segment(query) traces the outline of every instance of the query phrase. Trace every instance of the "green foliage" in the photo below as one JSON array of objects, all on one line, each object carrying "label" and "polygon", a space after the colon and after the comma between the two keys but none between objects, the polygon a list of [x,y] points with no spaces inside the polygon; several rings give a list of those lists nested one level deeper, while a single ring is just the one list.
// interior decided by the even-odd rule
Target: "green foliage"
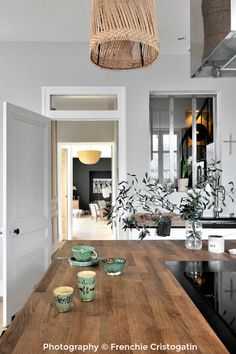
[{"label": "green foliage", "polygon": [[188,169],[189,163],[187,159],[185,159],[184,161],[183,159],[182,166],[182,170],[181,177],[183,178],[187,178],[188,176]]},{"label": "green foliage", "polygon": [[133,215],[138,212],[151,214],[156,225],[161,215],[161,211],[164,210],[174,211],[176,205],[169,201],[170,194],[164,186],[160,184],[158,180],[151,177],[146,173],[139,183],[139,181],[136,175],[132,174],[128,174],[128,181],[121,181],[118,185],[118,193],[115,204],[112,208],[108,216],[108,224],[116,225],[117,221],[122,222],[122,227],[124,230],[131,229],[136,229],[140,231],[139,239],[142,239],[147,236],[149,232],[146,226],[140,227]]},{"label": "green foliage", "polygon": [[200,218],[201,214],[206,207],[209,202],[209,201],[204,195],[202,189],[198,190],[199,189],[192,189],[187,192],[187,196],[183,198],[182,199],[178,208],[179,212],[180,215],[183,220],[196,220]]},{"label": "green foliage", "polygon": [[208,165],[206,173],[201,182],[196,185],[196,187],[188,191],[186,197],[182,198],[179,208],[180,217],[184,220],[198,220],[205,208],[210,209],[215,206],[216,202],[216,198],[220,200],[224,207],[226,206],[225,202],[227,195],[231,201],[234,202],[234,185],[232,181],[229,182],[230,190],[231,191],[227,192],[225,186],[221,185],[222,169],[219,168],[220,162],[213,160],[211,164]]},{"label": "green foliage", "polygon": [[150,236],[150,233],[146,226],[145,225],[141,231],[140,231],[139,235],[139,239],[142,240],[147,236]]},{"label": "green foliage", "polygon": [[223,170],[219,167],[221,162],[222,161],[217,161],[213,160],[211,164],[208,165],[207,169],[206,174],[203,178],[203,181],[200,182],[197,187],[202,189],[205,193],[209,200],[208,205],[207,203],[207,208],[210,209],[215,206],[216,202],[216,199],[220,200],[220,201],[224,207],[226,207],[226,203],[225,202],[227,197],[232,201],[230,202],[234,203],[234,192],[235,190],[233,181],[228,182],[229,191],[227,191],[225,187],[221,184]]},{"label": "green foliage", "polygon": [[140,227],[134,217],[134,213],[148,213],[152,215],[156,225],[157,225],[161,217],[163,211],[175,212],[182,220],[198,220],[205,208],[212,208],[215,204],[216,197],[221,199],[222,204],[225,206],[225,200],[227,195],[233,203],[234,186],[233,182],[229,182],[229,192],[226,192],[225,187],[220,184],[222,171],[219,167],[220,161],[214,161],[207,168],[206,174],[201,182],[195,188],[188,190],[186,196],[182,198],[179,207],[170,200],[171,192],[164,186],[160,184],[158,180],[145,173],[140,182],[135,174],[128,174],[128,181],[121,181],[118,185],[118,192],[115,205],[113,205],[111,210],[108,215],[108,224],[115,225],[117,221],[122,222],[122,227],[124,230],[131,229],[136,229],[140,231],[139,238],[142,239],[150,234],[146,226]]},{"label": "green foliage", "polygon": [[123,224],[123,228],[124,230],[131,229],[135,229],[140,230],[140,229],[135,218],[132,216],[128,217],[122,219]]}]

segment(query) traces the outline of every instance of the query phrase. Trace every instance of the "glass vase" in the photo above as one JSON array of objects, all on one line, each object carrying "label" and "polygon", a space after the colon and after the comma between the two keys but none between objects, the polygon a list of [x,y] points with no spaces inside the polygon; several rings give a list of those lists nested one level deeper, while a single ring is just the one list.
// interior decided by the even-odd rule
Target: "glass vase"
[{"label": "glass vase", "polygon": [[190,220],[186,221],[186,238],[185,245],[187,249],[201,249],[202,247],[202,224],[200,221],[196,220]]}]

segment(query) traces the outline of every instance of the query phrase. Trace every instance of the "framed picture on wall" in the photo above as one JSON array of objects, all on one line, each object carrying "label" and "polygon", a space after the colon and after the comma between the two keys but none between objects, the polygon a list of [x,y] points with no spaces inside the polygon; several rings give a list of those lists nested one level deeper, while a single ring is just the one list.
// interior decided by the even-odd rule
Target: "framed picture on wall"
[{"label": "framed picture on wall", "polygon": [[110,194],[112,191],[112,179],[110,178],[94,178],[93,181],[93,193],[101,193],[103,188],[109,188],[110,190]]},{"label": "framed picture on wall", "polygon": [[112,193],[112,184],[111,171],[91,171],[90,174],[90,202],[101,200],[106,199],[104,200],[111,201]]}]

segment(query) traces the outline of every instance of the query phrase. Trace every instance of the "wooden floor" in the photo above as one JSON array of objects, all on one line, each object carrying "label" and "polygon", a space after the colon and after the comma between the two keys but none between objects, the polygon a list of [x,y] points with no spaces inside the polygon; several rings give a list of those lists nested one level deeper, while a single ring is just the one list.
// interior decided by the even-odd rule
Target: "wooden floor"
[{"label": "wooden floor", "polygon": [[92,221],[90,216],[82,216],[84,217],[77,218],[73,218],[73,239],[76,240],[112,240],[112,231],[110,225],[107,225],[107,221],[98,219],[97,221],[93,219]]}]

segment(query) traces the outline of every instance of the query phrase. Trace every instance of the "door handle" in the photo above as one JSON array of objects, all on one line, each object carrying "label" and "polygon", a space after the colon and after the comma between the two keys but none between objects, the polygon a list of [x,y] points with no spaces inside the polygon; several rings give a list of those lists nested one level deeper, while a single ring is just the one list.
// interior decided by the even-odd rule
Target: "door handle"
[{"label": "door handle", "polygon": [[20,232],[19,228],[18,228],[13,231],[16,235],[18,235],[20,234]]}]

